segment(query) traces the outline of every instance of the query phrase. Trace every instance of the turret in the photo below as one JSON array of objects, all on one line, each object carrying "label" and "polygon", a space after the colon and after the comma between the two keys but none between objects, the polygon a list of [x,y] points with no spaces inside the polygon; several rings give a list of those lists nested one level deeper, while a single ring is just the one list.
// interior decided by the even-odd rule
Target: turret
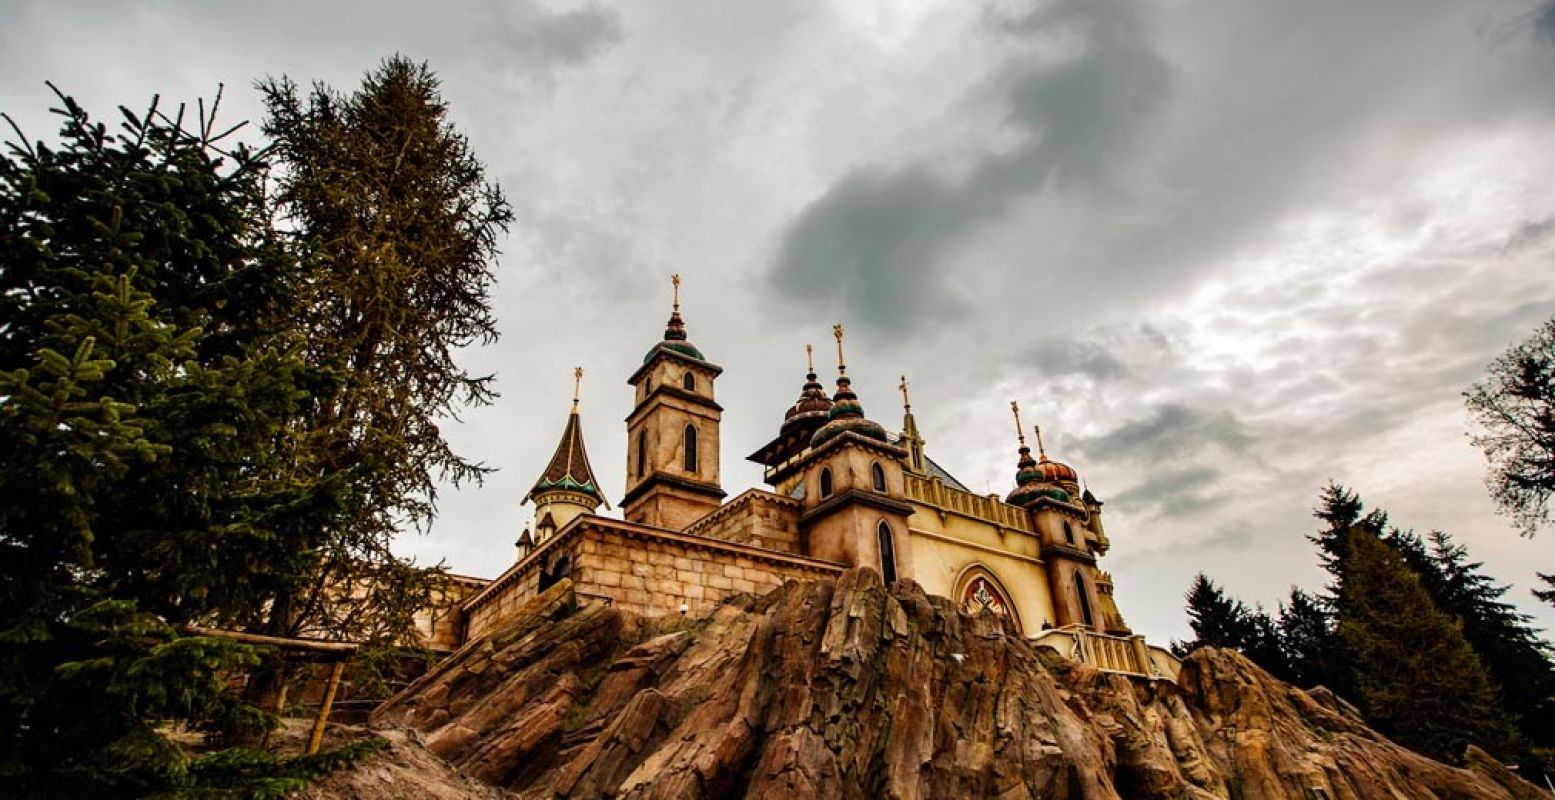
[{"label": "turret", "polygon": [[925,442],[920,433],[913,414],[910,400],[908,379],[903,374],[898,389],[902,392],[904,416],[901,437],[901,444],[907,452],[907,457],[904,463],[907,470],[915,474],[922,475],[927,473],[924,451]]},{"label": "turret", "polygon": [[577,516],[593,512],[602,504],[609,506],[590,467],[584,445],[579,409],[579,392],[583,370],[579,366],[574,372],[575,382],[572,406],[559,443],[545,470],[521,503],[535,502],[537,520],[533,545],[542,543]]}]

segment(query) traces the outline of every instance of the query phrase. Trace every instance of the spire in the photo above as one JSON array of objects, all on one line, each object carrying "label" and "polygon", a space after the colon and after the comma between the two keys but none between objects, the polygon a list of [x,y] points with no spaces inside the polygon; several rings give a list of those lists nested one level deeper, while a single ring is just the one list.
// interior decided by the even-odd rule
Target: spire
[{"label": "spire", "polygon": [[1020,457],[1018,463],[1018,469],[1023,470],[1036,465],[1036,461],[1032,459],[1030,449],[1026,442],[1024,435],[1024,429],[1020,417],[1020,413],[1017,401],[1011,400],[1010,405],[1014,417],[1019,445],[1018,453]]},{"label": "spire", "polygon": [[1034,432],[1037,440],[1040,458],[1043,462],[1049,460],[1045,452],[1045,447],[1043,443],[1040,425],[1034,425]]},{"label": "spire", "polygon": [[844,329],[841,324],[834,324],[833,335],[837,345],[838,359],[838,369],[837,388],[829,414],[830,422],[815,433],[811,443],[814,448],[847,429],[851,431],[886,442],[888,438],[882,427],[866,418],[860,402],[851,387],[851,380],[847,377],[843,345]]},{"label": "spire", "polygon": [[902,375],[898,387],[902,394],[904,413],[902,439],[907,445],[910,459],[908,463],[909,468],[922,473],[924,464],[923,448],[924,442],[918,429],[912,410],[909,393],[909,383],[906,375]]},{"label": "spire", "polygon": [[671,276],[672,288],[672,313],[668,322],[664,337],[665,341],[685,341],[687,337],[684,323],[680,315],[679,289],[681,280],[677,272]]},{"label": "spire", "polygon": [[807,343],[806,347],[807,365],[806,381],[803,385],[800,397],[786,413],[783,427],[785,431],[808,420],[812,426],[824,423],[833,404],[831,399],[827,397],[823,386],[819,381],[813,365],[813,347]]},{"label": "spire", "polygon": [[577,366],[574,371],[574,394],[571,409],[559,443],[549,463],[537,482],[523,501],[538,500],[540,495],[555,491],[567,491],[589,496],[609,507],[589,464],[584,444],[578,405],[583,369]]}]

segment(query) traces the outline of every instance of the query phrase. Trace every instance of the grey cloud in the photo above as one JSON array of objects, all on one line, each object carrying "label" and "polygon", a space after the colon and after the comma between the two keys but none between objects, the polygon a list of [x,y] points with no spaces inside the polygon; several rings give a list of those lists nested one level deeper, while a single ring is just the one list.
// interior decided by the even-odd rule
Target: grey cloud
[{"label": "grey cloud", "polygon": [[[1555,234],[1555,217],[1534,221],[1527,221],[1518,226],[1507,238],[1502,250],[1503,255],[1516,253],[1544,243]],[[1555,27],[1555,3],[1550,8],[1552,19],[1551,25]],[[1551,35],[1555,35],[1554,29]]]},{"label": "grey cloud", "polygon": [[1155,50],[1139,6],[1130,3],[1069,0],[1053,5],[1022,28],[1031,31],[1059,31],[1083,37],[1079,54],[1055,65],[1040,59],[1019,59],[1005,68],[1005,121],[1021,131],[1025,139],[1007,152],[985,154],[960,183],[938,175],[929,161],[894,167],[872,166],[850,172],[809,205],[789,224],[767,279],[780,296],[813,313],[825,317],[841,313],[866,325],[864,330],[899,336],[912,325],[961,319],[968,311],[966,300],[956,292],[946,257],[986,224],[1002,216],[1015,199],[1039,191],[1050,180],[1059,188],[1112,189],[1112,174],[1163,101],[1170,82],[1168,66]]},{"label": "grey cloud", "polygon": [[621,40],[622,28],[618,11],[593,5],[582,8],[552,13],[527,5],[515,6],[501,6],[493,10],[498,22],[493,29],[486,32],[488,42],[510,57],[517,56],[521,61],[568,65],[582,63],[606,47]]},{"label": "grey cloud", "polygon": [[1181,517],[1199,514],[1222,503],[1228,495],[1217,487],[1223,471],[1213,467],[1196,465],[1179,469],[1151,471],[1144,481],[1119,493],[1107,500],[1109,506],[1144,518]]},{"label": "grey cloud", "polygon": [[1218,447],[1235,454],[1249,455],[1256,438],[1249,428],[1228,411],[1214,412],[1198,409],[1175,403],[1158,405],[1150,416],[1130,421],[1100,436],[1075,439],[1072,447],[1087,458],[1097,460],[1125,459],[1133,463],[1150,464],[1180,459],[1212,447]]},{"label": "grey cloud", "polygon": [[1536,33],[1542,36],[1551,43],[1555,45],[1555,2],[1548,2],[1536,12],[1533,18],[1533,26]]},{"label": "grey cloud", "polygon": [[1025,354],[1025,360],[1029,361],[1044,378],[1072,375],[1082,375],[1098,382],[1118,379],[1128,375],[1129,368],[1114,354],[1097,342],[1071,337],[1050,337],[1040,341]]}]

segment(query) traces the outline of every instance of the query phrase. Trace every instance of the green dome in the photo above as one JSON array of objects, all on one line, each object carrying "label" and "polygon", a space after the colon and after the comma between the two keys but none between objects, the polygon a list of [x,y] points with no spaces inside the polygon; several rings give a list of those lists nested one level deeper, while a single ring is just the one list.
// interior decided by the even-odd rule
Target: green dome
[{"label": "green dome", "polygon": [[653,346],[644,356],[643,363],[647,363],[662,349],[669,350],[702,361],[706,361],[705,356],[690,342],[666,340]]},{"label": "green dome", "polygon": [[1070,501],[1070,497],[1067,492],[1059,488],[1051,486],[1038,486],[1023,485],[1010,494],[1006,501],[1010,504],[1024,507],[1037,500],[1044,497],[1060,502],[1066,503]]}]

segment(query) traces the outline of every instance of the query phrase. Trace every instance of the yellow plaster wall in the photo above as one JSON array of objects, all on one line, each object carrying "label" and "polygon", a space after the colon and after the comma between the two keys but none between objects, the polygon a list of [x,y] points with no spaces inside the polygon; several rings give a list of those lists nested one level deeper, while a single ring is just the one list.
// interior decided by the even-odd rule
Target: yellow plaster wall
[{"label": "yellow plaster wall", "polygon": [[908,520],[914,578],[930,593],[960,601],[961,579],[970,568],[981,566],[993,574],[997,581],[1008,593],[1025,635],[1032,636],[1040,631],[1044,621],[1054,624],[1055,616],[1045,568],[1039,557],[1040,542],[1032,534],[1000,527],[981,520],[949,512],[942,514],[932,507],[913,502],[915,511]]}]

